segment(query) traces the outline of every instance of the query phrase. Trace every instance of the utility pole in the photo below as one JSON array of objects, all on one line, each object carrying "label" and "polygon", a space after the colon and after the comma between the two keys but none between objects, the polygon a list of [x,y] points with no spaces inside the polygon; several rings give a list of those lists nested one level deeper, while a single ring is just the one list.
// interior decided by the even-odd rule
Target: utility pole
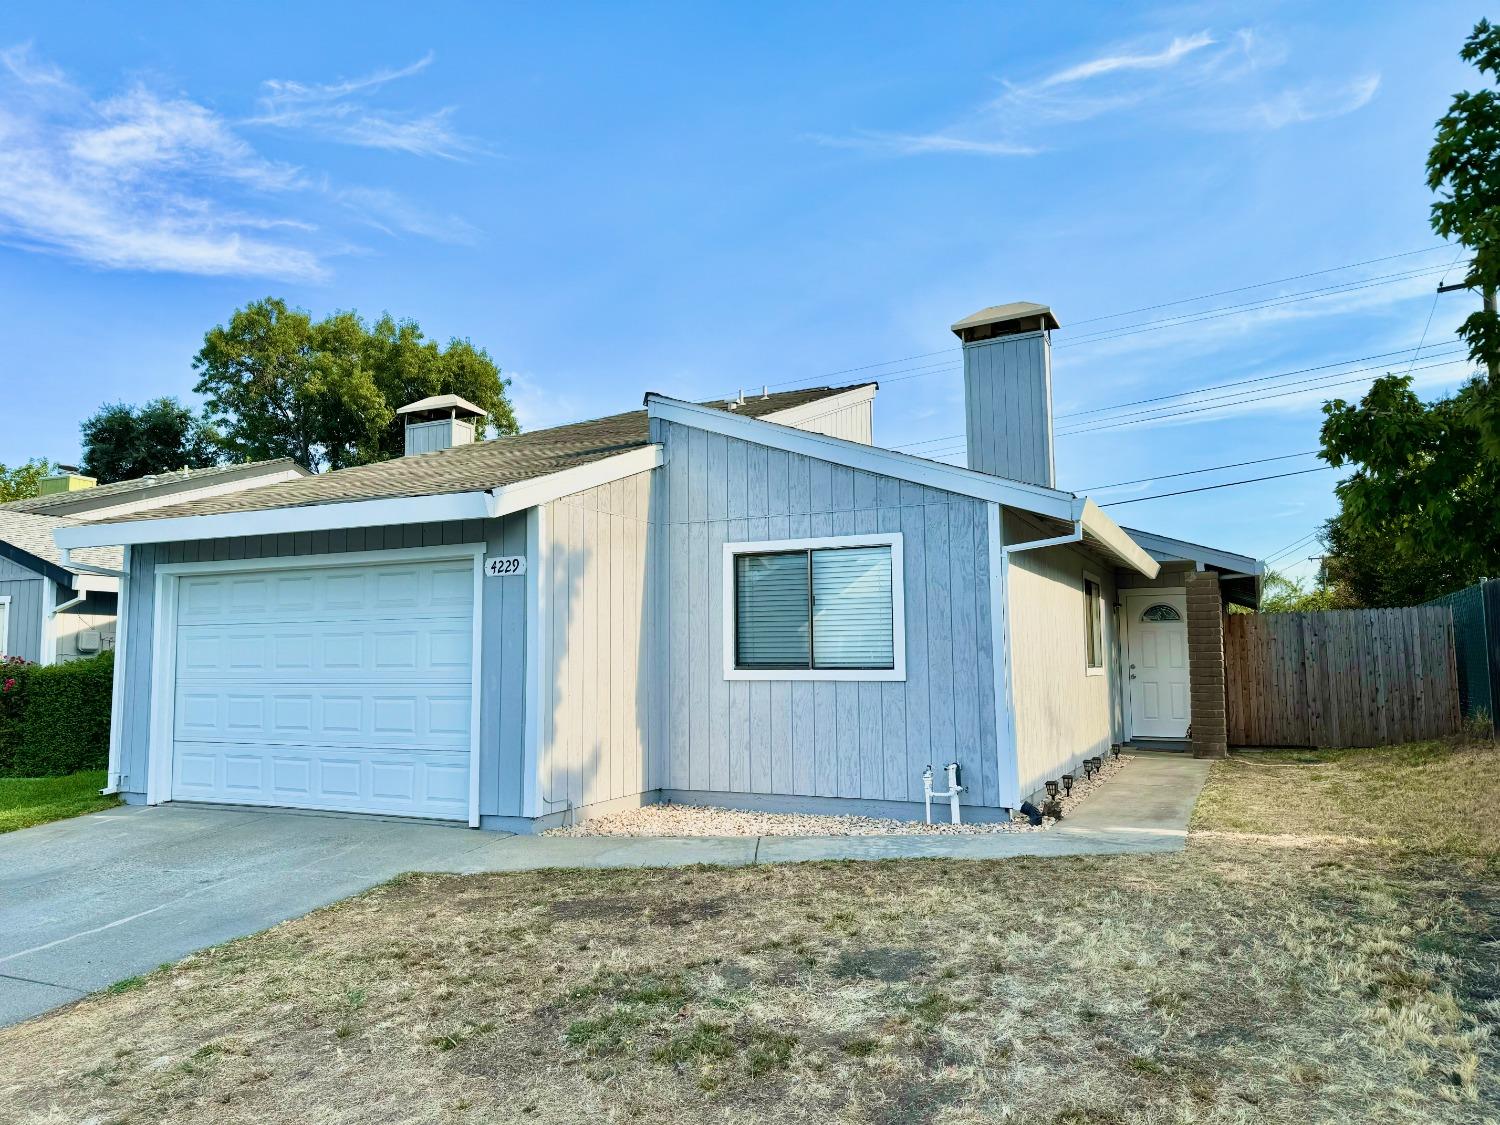
[{"label": "utility pole", "polygon": [[[1500,359],[1492,355],[1487,364],[1490,389],[1500,389]],[[1483,310],[1493,316],[1497,311],[1496,290],[1494,286],[1487,284],[1483,290]],[[1438,286],[1437,293],[1444,293],[1472,288],[1468,283],[1454,283]]]}]

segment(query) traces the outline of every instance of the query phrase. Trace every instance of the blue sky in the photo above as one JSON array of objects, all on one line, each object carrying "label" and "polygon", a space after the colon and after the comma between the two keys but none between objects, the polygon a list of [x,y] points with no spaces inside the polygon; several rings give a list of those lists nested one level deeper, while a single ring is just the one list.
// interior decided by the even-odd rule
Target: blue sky
[{"label": "blue sky", "polygon": [[[1171,5],[673,6],[285,5],[15,6],[0,33],[0,311],[7,345],[0,359],[0,462],[78,456],[77,423],[106,401],[192,395],[191,359],[205,331],[252,298],[275,294],[320,315],[337,308],[416,318],[433,337],[468,336],[514,377],[513,397],[528,428],[635,407],[646,389],[706,398],[752,387],[880,377],[876,441],[960,458],[961,374],[950,323],[984,305],[1023,298],[1052,304],[1064,327],[1054,340],[1059,484],[1074,489],[1155,477],[1096,497],[1102,502],[1317,465],[1308,457],[1166,481],[1161,474],[1314,450],[1323,398],[1360,393],[1369,366],[1412,367],[1431,395],[1457,384],[1452,331],[1474,299],[1432,290],[1456,255],[1429,232],[1423,165],[1433,126],[1453,92],[1476,82],[1456,52],[1480,10],[1468,4],[1175,4]],[[1305,535],[1334,510],[1332,471],[1110,509],[1124,523],[1265,556]],[[1101,408],[1255,378],[1263,381],[1164,402],[1197,411],[1155,421]],[[1106,320],[1093,318],[1398,254],[1401,258]]]}]

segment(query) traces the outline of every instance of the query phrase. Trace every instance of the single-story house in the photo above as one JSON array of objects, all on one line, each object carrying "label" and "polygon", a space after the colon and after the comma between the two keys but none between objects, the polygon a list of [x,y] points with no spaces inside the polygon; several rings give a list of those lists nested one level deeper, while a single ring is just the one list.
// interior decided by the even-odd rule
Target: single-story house
[{"label": "single-story house", "polygon": [[1050,333],[1058,324],[1046,306],[1022,303],[986,309],[953,326],[963,343],[969,466],[960,467],[871,445],[875,384],[815,388],[700,404],[648,393],[641,411],[473,443],[474,406],[450,395],[412,405],[407,457],[56,529],[65,565],[78,549],[121,548],[122,587],[109,787],[131,802],[220,802],[424,817],[523,832],[663,799],[757,809],[921,816],[924,767],[959,762],[967,818],[1000,819],[1050,781],[1128,739],[1224,753],[1223,616],[1229,603],[1257,604],[1261,566],[1249,557],[1120,527],[1090,500],[1054,487]]},{"label": "single-story house", "polygon": [[[288,458],[244,464],[187,469],[100,486],[68,465],[43,480],[38,496],[0,504],[0,654],[48,664],[90,655],[114,646],[118,579],[107,571],[119,570],[122,556],[118,547],[76,552],[73,566],[65,563],[51,533],[58,527],[251,488],[309,475]],[[97,571],[80,570],[76,563],[92,565]]]}]

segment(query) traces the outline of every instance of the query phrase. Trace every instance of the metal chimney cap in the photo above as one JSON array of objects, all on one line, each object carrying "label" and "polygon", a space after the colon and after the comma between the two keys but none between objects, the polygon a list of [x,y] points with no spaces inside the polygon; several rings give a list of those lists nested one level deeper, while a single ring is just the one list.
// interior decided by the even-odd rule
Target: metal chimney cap
[{"label": "metal chimney cap", "polygon": [[429,411],[454,409],[459,412],[480,416],[487,414],[485,410],[460,396],[452,394],[445,394],[429,397],[400,407],[396,412],[397,414],[420,413]]},{"label": "metal chimney cap", "polygon": [[985,308],[953,324],[950,329],[963,340],[983,339],[991,336],[1009,334],[1005,331],[997,330],[999,326],[1019,322],[1009,331],[1014,332],[1058,329],[1060,326],[1050,307],[1032,302],[1019,301]]}]

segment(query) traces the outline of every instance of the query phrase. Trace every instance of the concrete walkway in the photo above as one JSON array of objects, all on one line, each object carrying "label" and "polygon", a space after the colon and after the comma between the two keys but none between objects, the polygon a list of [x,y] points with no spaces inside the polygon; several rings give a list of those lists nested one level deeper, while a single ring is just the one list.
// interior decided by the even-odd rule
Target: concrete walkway
[{"label": "concrete walkway", "polygon": [[563,867],[598,868],[917,858],[987,859],[1173,851],[1185,845],[1187,822],[1210,764],[1176,754],[1143,754],[1060,826],[1044,832],[959,836],[664,838],[556,837],[505,836],[438,824],[271,810],[170,806],[122,808],[0,835],[0,1026],[27,1018],[194,951],[257,931],[366,889],[405,871],[477,873]]}]

